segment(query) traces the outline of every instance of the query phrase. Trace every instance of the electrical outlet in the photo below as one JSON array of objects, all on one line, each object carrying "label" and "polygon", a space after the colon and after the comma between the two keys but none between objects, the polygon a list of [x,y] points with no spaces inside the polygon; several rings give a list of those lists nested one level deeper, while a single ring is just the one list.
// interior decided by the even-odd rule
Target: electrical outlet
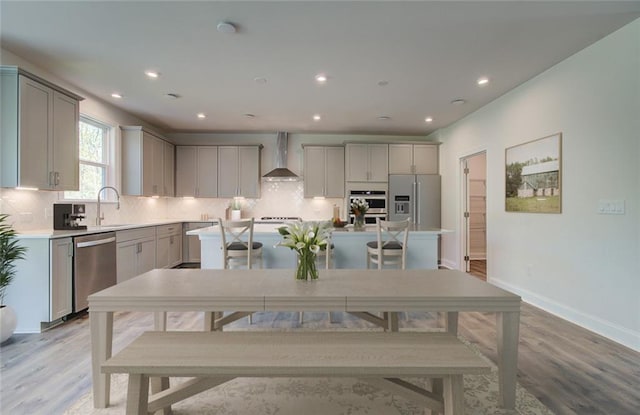
[{"label": "electrical outlet", "polygon": [[618,200],[600,199],[598,202],[598,206],[597,210],[598,214],[619,215],[625,215],[625,200]]}]

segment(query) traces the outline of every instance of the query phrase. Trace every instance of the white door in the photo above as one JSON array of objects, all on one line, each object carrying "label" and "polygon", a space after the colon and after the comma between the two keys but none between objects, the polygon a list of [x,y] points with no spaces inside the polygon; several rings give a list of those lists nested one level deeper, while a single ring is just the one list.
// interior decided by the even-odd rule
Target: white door
[{"label": "white door", "polygon": [[482,278],[487,278],[487,274],[486,205],[486,152],[481,152],[461,159],[462,176],[463,180],[462,184],[463,240],[463,256],[464,270]]}]

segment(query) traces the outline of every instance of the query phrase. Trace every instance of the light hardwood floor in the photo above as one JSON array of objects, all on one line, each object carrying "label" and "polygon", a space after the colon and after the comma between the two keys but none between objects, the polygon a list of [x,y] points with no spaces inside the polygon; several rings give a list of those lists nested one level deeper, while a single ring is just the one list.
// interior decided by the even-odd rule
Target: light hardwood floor
[{"label": "light hardwood floor", "polygon": [[[640,354],[619,345],[524,303],[522,311],[518,381],[557,414],[581,414],[631,415],[640,413]],[[89,335],[88,317],[84,315],[44,333],[35,335],[15,335],[1,346],[0,397],[0,414],[44,414],[49,415],[62,414],[65,409],[91,389]],[[488,313],[460,313],[460,334],[477,345],[484,354],[495,361],[495,316]],[[153,319],[149,313],[117,313],[114,325],[114,352],[125,346],[142,332],[153,327]],[[305,313],[305,325],[364,327],[370,327],[368,323],[341,313],[335,313],[331,324],[326,313]],[[254,316],[254,324],[271,327],[297,327],[297,313],[259,313]],[[169,329],[200,330],[202,325],[202,313],[169,313]],[[405,327],[435,327],[437,323],[434,315],[427,313],[411,313],[408,320],[402,318],[401,325]],[[247,318],[234,323],[246,327]]]}]

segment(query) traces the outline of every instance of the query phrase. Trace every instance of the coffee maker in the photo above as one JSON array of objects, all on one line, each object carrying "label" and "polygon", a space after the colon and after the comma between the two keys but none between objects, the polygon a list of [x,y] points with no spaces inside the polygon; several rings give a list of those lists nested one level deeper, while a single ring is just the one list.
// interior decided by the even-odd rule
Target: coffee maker
[{"label": "coffee maker", "polygon": [[53,204],[53,217],[54,221],[53,226],[53,230],[83,230],[87,229],[87,226],[77,223],[81,220],[85,218],[85,204]]}]

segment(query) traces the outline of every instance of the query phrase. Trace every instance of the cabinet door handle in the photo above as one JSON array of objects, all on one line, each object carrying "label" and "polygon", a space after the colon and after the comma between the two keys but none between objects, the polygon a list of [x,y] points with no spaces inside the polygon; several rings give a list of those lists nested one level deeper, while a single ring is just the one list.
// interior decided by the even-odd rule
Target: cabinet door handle
[{"label": "cabinet door handle", "polygon": [[170,236],[170,244],[173,245],[174,243],[174,237],[172,236]]},{"label": "cabinet door handle", "polygon": [[137,249],[136,253],[141,253],[142,251],[142,243],[137,243]]},{"label": "cabinet door handle", "polygon": [[49,177],[48,182],[49,180],[49,185],[55,185],[55,172],[51,171],[50,173],[49,171]]}]

